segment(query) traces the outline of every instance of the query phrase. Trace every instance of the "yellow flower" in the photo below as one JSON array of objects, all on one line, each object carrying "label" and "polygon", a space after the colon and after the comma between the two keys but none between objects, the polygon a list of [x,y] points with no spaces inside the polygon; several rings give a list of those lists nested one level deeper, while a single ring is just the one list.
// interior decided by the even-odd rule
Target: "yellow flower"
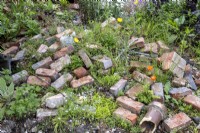
[{"label": "yellow flower", "polygon": [[122,18],[117,18],[117,20],[120,24],[123,20]]},{"label": "yellow flower", "polygon": [[79,41],[79,40],[76,36],[74,39],[75,44],[76,43],[80,42]]},{"label": "yellow flower", "polygon": [[134,0],[134,5],[137,5],[139,3],[138,0]]}]

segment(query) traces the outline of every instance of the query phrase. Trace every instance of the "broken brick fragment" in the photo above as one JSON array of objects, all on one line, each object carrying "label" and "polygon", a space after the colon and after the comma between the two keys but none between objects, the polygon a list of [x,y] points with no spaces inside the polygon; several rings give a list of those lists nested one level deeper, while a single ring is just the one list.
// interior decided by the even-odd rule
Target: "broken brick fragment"
[{"label": "broken brick fragment", "polygon": [[192,90],[186,87],[183,87],[179,88],[174,88],[170,89],[169,93],[173,98],[178,99],[183,98],[188,95],[191,94],[192,94]]},{"label": "broken brick fragment", "polygon": [[29,76],[27,82],[28,84],[41,86],[46,87],[48,87],[50,85],[51,81],[52,80],[48,77],[36,76]]},{"label": "broken brick fragment", "polygon": [[11,47],[5,50],[2,54],[6,55],[15,54],[18,52],[19,48],[20,47],[14,46]]},{"label": "broken brick fragment", "polygon": [[94,80],[90,75],[83,77],[77,80],[72,80],[71,83],[70,82],[72,88],[78,88],[84,85],[91,84],[95,81]]},{"label": "broken brick fragment", "polygon": [[184,98],[184,102],[190,105],[191,105],[196,109],[200,111],[200,98],[194,95],[190,95],[192,94],[188,95]]},{"label": "broken brick fragment", "polygon": [[77,78],[81,78],[88,75],[88,74],[87,70],[83,67],[78,67],[80,68],[75,69],[73,72]]}]

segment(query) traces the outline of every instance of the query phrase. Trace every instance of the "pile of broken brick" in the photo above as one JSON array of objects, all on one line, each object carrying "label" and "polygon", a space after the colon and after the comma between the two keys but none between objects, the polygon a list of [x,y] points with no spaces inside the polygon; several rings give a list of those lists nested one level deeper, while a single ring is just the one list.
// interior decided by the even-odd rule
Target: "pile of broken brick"
[{"label": "pile of broken brick", "polygon": [[[58,34],[55,35],[46,39],[48,45],[41,44],[37,51],[41,55],[49,50],[54,52],[53,57],[47,57],[40,61],[32,65],[32,69],[35,70],[35,75],[31,75],[25,70],[12,75],[13,81],[16,85],[20,85],[22,83],[26,83],[46,87],[51,86],[59,91],[69,82],[72,88],[78,88],[85,85],[91,84],[95,81],[88,71],[93,62],[96,61],[100,62],[105,70],[111,68],[113,64],[111,58],[104,56],[89,57],[86,52],[82,49],[78,51],[78,54],[83,61],[85,66],[80,67],[74,70],[73,73],[63,73],[61,72],[65,67],[71,63],[70,54],[74,52],[74,45],[64,45],[61,38],[64,36],[73,36],[74,31],[70,29],[62,31],[58,26]],[[167,109],[164,104],[165,96],[164,98],[163,84],[159,83],[153,82],[150,77],[135,70],[135,68],[142,67],[147,67],[146,63],[135,61],[130,64],[133,69],[133,79],[138,82],[137,84],[125,92],[125,96],[117,97],[119,92],[123,91],[129,80],[123,78],[110,88],[110,93],[116,97],[116,100],[120,107],[114,111],[114,114],[134,125],[137,121],[137,119],[145,105],[137,100],[136,96],[143,90],[142,84],[146,83],[150,84],[155,96],[160,97],[148,105],[148,111],[147,113],[140,123],[141,127],[145,130],[151,132],[155,132],[158,126],[162,123],[163,129],[169,132],[173,130],[178,130],[186,127],[190,125],[193,120],[183,112],[181,112],[171,117],[167,118]],[[170,49],[165,44],[160,41],[153,43],[145,44],[143,37],[139,38],[133,37],[129,40],[128,44],[131,49],[137,48],[141,48],[140,52],[151,53],[158,55],[162,55],[158,58],[155,59],[162,64],[162,71],[171,71],[174,75],[173,86],[177,88],[173,88],[168,92],[173,98],[178,99],[184,98],[184,102],[191,105],[198,110],[200,110],[200,97],[194,95],[194,93],[200,85],[200,71],[189,66],[184,59],[175,52],[170,52]],[[40,118],[57,115],[57,108],[65,103],[66,99],[66,94],[60,92],[59,94],[47,97],[45,100],[45,104],[46,108],[37,109],[37,117]],[[19,58],[22,59],[26,53],[26,49],[21,49],[17,46],[12,46],[1,53],[8,56],[11,55],[15,58]],[[31,39],[38,39],[43,38],[43,34],[38,34]],[[112,21],[104,21],[103,27]],[[145,56],[140,56],[140,58],[145,58]]]},{"label": "pile of broken brick", "polygon": [[[143,131],[150,132],[155,132],[159,124],[163,132],[164,131],[170,132],[183,129],[187,127],[192,123],[192,119],[187,115],[183,112],[179,112],[179,113],[169,117],[167,115],[167,109],[164,104],[165,98],[163,83],[154,81],[147,75],[137,71],[137,68],[148,68],[148,64],[141,61],[133,61],[130,63],[132,72],[132,77],[137,83],[133,87],[126,91],[124,96],[117,97],[116,101],[120,107],[113,114],[129,122],[134,125],[137,121],[138,115],[140,115],[141,111],[145,106],[145,105],[137,100],[137,95],[144,90],[142,83],[143,84],[149,84],[151,85],[149,89],[153,90],[154,95],[158,97],[153,102],[148,105],[148,110],[144,118],[140,121],[140,125]],[[153,59],[162,65],[162,70],[158,73],[163,74],[162,72],[166,71],[170,71],[173,73],[174,77],[172,84],[173,87],[169,90],[169,94],[176,99],[182,99],[185,103],[190,105],[194,108],[200,111],[200,97],[194,95],[194,93],[200,85],[199,83],[200,79],[200,71],[197,70],[197,68],[193,68],[179,55],[175,51],[170,52],[170,50],[165,44],[160,41],[155,43],[151,43],[145,44],[143,37],[138,38],[133,36],[129,41],[129,45],[131,49],[139,48],[140,50],[139,54],[139,59],[148,61],[150,56],[143,56],[149,53],[162,56]],[[123,91],[128,81],[124,79],[122,79],[109,89],[111,93],[116,96],[121,91]],[[200,128],[200,125],[197,127]]]}]

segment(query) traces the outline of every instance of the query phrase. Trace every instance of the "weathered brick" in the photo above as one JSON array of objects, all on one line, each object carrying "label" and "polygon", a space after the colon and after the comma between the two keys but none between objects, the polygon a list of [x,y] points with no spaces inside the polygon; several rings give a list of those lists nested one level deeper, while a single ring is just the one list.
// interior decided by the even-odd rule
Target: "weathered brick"
[{"label": "weathered brick", "polygon": [[57,108],[62,105],[66,102],[65,99],[65,98],[64,94],[58,94],[47,98],[45,101],[46,108],[47,107],[53,109]]},{"label": "weathered brick", "polygon": [[73,76],[71,74],[67,73],[65,74],[64,74],[58,78],[55,82],[51,83],[51,86],[55,88],[56,90],[60,90],[65,86],[66,82],[68,82],[72,80],[73,78]]},{"label": "weathered brick", "polygon": [[38,40],[43,38],[42,34],[39,34],[34,36],[29,40]]},{"label": "weathered brick", "polygon": [[87,69],[88,68],[92,65],[92,63],[90,59],[84,50],[79,50],[78,55],[79,53],[79,55],[82,59]]},{"label": "weathered brick", "polygon": [[52,61],[51,57],[48,57],[32,65],[32,68],[35,70],[39,68],[49,68],[49,66],[52,62]]},{"label": "weathered brick", "polygon": [[115,96],[117,96],[120,91],[123,91],[127,83],[127,80],[123,79],[120,79],[117,83],[110,88],[110,92]]},{"label": "weathered brick", "polygon": [[184,102],[191,105],[195,108],[200,111],[200,98],[194,95],[188,95],[184,98]]},{"label": "weathered brick", "polygon": [[50,65],[50,68],[56,70],[58,72],[59,72],[67,65],[71,63],[71,60],[69,56],[68,55],[64,55],[66,56],[60,58],[54,62]]},{"label": "weathered brick", "polygon": [[114,115],[132,124],[133,126],[136,122],[138,117],[137,115],[132,113],[128,110],[125,109],[121,107],[117,108],[113,113],[113,115]]},{"label": "weathered brick", "polygon": [[110,66],[111,68],[113,64],[111,59],[109,57],[105,56],[96,56],[91,58],[94,60],[100,62],[103,64],[103,68],[106,69],[110,68]]},{"label": "weathered brick", "polygon": [[28,84],[41,86],[46,87],[48,87],[50,85],[51,81],[52,80],[48,77],[36,76],[29,76],[27,82]]},{"label": "weathered brick", "polygon": [[60,40],[60,38],[64,35],[69,35],[73,33],[74,31],[72,29],[68,29],[60,33],[55,35],[55,37],[58,39],[56,40]]},{"label": "weathered brick", "polygon": [[83,77],[77,80],[72,80],[71,83],[70,83],[73,88],[77,88],[83,86],[84,85],[91,84],[95,81],[94,80],[90,75]]},{"label": "weathered brick", "polygon": [[141,111],[144,106],[144,104],[133,100],[132,99],[127,97],[128,96],[120,96],[122,97],[118,97],[117,100],[116,100],[119,105],[124,108],[134,113],[139,114],[140,114]]},{"label": "weathered brick", "polygon": [[13,59],[11,60],[23,60],[25,56],[26,50],[24,49],[22,50],[21,50],[18,52],[17,53]]},{"label": "weathered brick", "polygon": [[178,99],[182,98],[190,94],[192,94],[192,90],[187,88],[188,87],[183,87],[179,88],[174,88],[170,89],[169,93],[173,98]]},{"label": "weathered brick", "polygon": [[130,48],[130,49],[139,48],[143,48],[145,43],[144,38],[142,37],[139,38],[132,36],[130,40],[129,39],[128,44]]},{"label": "weathered brick", "polygon": [[184,73],[186,65],[186,61],[182,58],[175,52],[171,52],[169,53],[164,53],[160,58],[161,63],[162,61],[162,69],[165,70],[169,70],[173,72],[173,75],[174,73],[177,77],[182,78],[183,78]]},{"label": "weathered brick", "polygon": [[58,51],[54,54],[54,59],[57,59],[62,57],[66,55],[66,54],[70,54],[74,51],[74,47],[72,45],[68,45],[70,46],[65,47]]},{"label": "weathered brick", "polygon": [[143,62],[137,61],[131,61],[130,64],[130,71],[132,71],[136,69],[137,68],[147,68],[148,64],[147,64]]},{"label": "weathered brick", "polygon": [[87,70],[83,67],[78,67],[80,68],[75,69],[73,72],[77,78],[81,78],[88,75],[88,74]]},{"label": "weathered brick", "polygon": [[169,50],[169,46],[168,48],[162,41],[158,41],[155,43],[157,43],[159,51],[159,53],[169,52],[170,48]]},{"label": "weathered brick", "polygon": [[111,17],[109,18],[101,24],[102,29],[103,28],[110,24],[116,24],[117,22],[115,18],[113,17]]},{"label": "weathered brick", "polygon": [[147,43],[149,44],[144,44],[144,48],[140,50],[143,52],[152,52],[157,54],[158,52],[158,47],[157,43]]},{"label": "weathered brick", "polygon": [[145,84],[146,83],[151,84],[154,82],[149,78],[151,77],[146,76],[146,75],[141,73],[137,71],[134,71],[132,75],[133,75],[133,79],[134,79],[139,82]]},{"label": "weathered brick", "polygon": [[157,100],[155,101],[158,101],[162,103],[164,102],[164,97],[163,84],[161,83],[155,83],[151,86],[151,90],[152,89],[155,96],[160,97],[155,99]]},{"label": "weathered brick", "polygon": [[50,47],[49,45],[49,50],[51,51],[55,51],[61,47],[61,44],[57,42],[53,43]]},{"label": "weathered brick", "polygon": [[175,115],[170,118],[166,119],[163,124],[164,127],[167,132],[171,132],[177,130],[175,131],[180,130],[188,126],[192,123],[191,119],[184,113],[181,112]]},{"label": "weathered brick", "polygon": [[197,90],[197,87],[193,78],[193,76],[191,72],[186,72],[184,76],[184,80],[185,78],[187,82],[188,83],[190,88],[193,90]]},{"label": "weathered brick", "polygon": [[200,86],[200,79],[195,79],[195,83],[199,88]]},{"label": "weathered brick", "polygon": [[56,41],[56,37],[54,36],[50,37],[49,37],[45,39],[48,44],[48,46],[54,44]]},{"label": "weathered brick", "polygon": [[25,70],[22,71],[17,73],[13,75],[12,74],[13,83],[15,84],[19,84],[25,82],[26,82],[27,79],[29,75],[27,71]]},{"label": "weathered brick", "polygon": [[57,27],[57,32],[58,34],[64,32],[65,30],[65,28],[63,27]]},{"label": "weathered brick", "polygon": [[41,53],[46,53],[49,47],[47,45],[41,44],[37,51],[38,53],[43,54]]},{"label": "weathered brick", "polygon": [[186,85],[186,80],[183,78],[177,78],[175,77],[172,82],[173,86],[178,87],[182,87]]},{"label": "weathered brick", "polygon": [[37,109],[36,117],[40,119],[48,117],[56,116],[58,112],[57,111],[57,110],[44,109],[40,108],[41,109]]},{"label": "weathered brick", "polygon": [[52,81],[56,80],[59,76],[58,72],[55,70],[43,68],[39,68],[36,70],[36,74],[40,76],[49,77],[50,77]]},{"label": "weathered brick", "polygon": [[136,84],[124,94],[128,95],[127,96],[134,100],[136,100],[136,96],[144,90],[143,86],[140,84],[138,83]]},{"label": "weathered brick", "polygon": [[7,49],[3,52],[1,53],[5,55],[16,54],[18,52],[19,48],[20,47],[14,46],[11,47]]}]

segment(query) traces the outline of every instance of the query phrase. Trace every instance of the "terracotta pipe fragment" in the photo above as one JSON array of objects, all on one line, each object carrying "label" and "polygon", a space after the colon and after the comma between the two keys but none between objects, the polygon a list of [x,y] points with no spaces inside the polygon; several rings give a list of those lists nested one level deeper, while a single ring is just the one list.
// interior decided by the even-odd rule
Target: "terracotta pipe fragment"
[{"label": "terracotta pipe fragment", "polygon": [[151,103],[150,103],[148,107],[148,111],[145,116],[140,123],[140,125],[142,129],[143,132],[152,133],[154,133],[157,127],[161,120],[165,119],[167,113],[167,109],[164,104],[163,104],[159,102],[155,101]]}]

